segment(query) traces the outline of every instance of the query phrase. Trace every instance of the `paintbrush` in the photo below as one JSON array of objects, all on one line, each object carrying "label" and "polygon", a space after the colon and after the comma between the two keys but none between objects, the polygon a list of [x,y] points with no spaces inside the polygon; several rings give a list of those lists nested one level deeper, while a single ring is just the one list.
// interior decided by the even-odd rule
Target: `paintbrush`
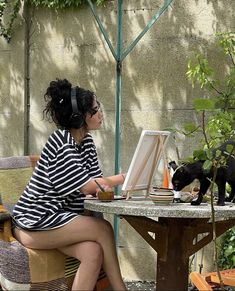
[{"label": "paintbrush", "polygon": [[95,182],[98,186],[102,192],[105,192],[105,189],[95,180],[94,179]]}]

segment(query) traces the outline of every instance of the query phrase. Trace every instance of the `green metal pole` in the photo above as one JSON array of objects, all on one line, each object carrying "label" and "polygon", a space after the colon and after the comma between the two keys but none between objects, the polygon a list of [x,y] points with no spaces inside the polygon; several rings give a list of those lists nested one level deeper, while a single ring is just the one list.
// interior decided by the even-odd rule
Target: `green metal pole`
[{"label": "green metal pole", "polygon": [[116,104],[116,122],[115,143],[115,174],[118,174],[120,171],[120,130],[121,110],[121,97],[122,77],[122,63],[121,59],[122,43],[122,0],[118,0],[118,8],[117,19],[118,23],[117,30],[117,53],[116,74]]},{"label": "green metal pole", "polygon": [[[115,139],[115,174],[121,173],[120,172],[120,137],[121,131],[120,133],[121,113],[121,102],[122,74],[122,62],[121,58],[122,48],[122,6],[123,0],[118,0],[117,19],[117,52],[116,73],[116,100],[115,104],[116,112],[116,118]],[[119,224],[119,219],[116,214],[115,216],[114,214],[114,232],[116,244],[118,244]],[[115,191],[118,196],[120,193],[120,188],[116,187]]]},{"label": "green metal pole", "polygon": [[[121,108],[121,99],[122,77],[122,62],[127,55],[131,52],[136,45],[144,35],[151,27],[160,16],[171,3],[174,0],[165,0],[163,5],[161,6],[159,10],[153,17],[149,22],[145,28],[130,45],[126,48],[124,52],[122,52],[122,8],[123,0],[118,0],[117,19],[118,24],[117,27],[117,43],[116,47],[118,52],[116,53],[108,37],[108,35],[103,26],[96,12],[91,0],[87,0],[87,1],[96,20],[100,30],[104,37],[116,62],[116,89],[115,110],[116,114],[115,143],[115,174],[118,174],[120,171],[120,138]],[[114,233],[116,241],[116,244],[118,244],[118,232],[119,220],[117,216],[114,216]],[[115,190],[115,194],[119,195],[121,190],[117,187]]]},{"label": "green metal pole", "polygon": [[165,0],[164,3],[155,14],[143,30],[129,46],[129,47],[126,48],[122,55],[121,61],[122,60],[130,53],[140,40],[145,34],[152,26],[161,15],[167,8],[170,5],[173,0]]},{"label": "green metal pole", "polygon": [[88,3],[95,18],[100,30],[104,37],[106,42],[109,47],[112,54],[115,60],[117,61],[117,57],[116,52],[115,52],[113,47],[108,37],[108,35],[100,20],[100,19],[97,14],[94,6],[92,2],[90,1],[92,0],[87,0]]},{"label": "green metal pole", "polygon": [[[118,174],[120,171],[120,130],[121,108],[121,97],[122,65],[121,57],[122,49],[122,0],[118,0],[117,27],[117,43],[116,47],[117,53],[115,51],[108,37],[108,35],[100,20],[99,16],[97,14],[94,6],[91,0],[87,0],[88,3],[95,18],[100,30],[104,37],[106,42],[108,45],[113,56],[116,61],[116,82],[115,105],[115,111],[116,117],[115,115],[116,120],[115,127],[115,174]],[[114,225],[114,233],[116,244],[118,244],[118,237],[119,219],[115,214],[113,223]],[[120,194],[120,190],[117,186],[115,189],[115,194],[118,195]]]}]

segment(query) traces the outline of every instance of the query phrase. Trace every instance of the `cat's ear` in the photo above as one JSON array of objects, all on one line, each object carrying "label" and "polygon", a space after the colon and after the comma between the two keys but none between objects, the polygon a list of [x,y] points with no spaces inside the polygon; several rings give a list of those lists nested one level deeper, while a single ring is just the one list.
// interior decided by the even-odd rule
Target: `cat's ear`
[{"label": "cat's ear", "polygon": [[170,163],[169,161],[169,166],[173,168],[173,170],[175,170],[179,167],[178,166],[175,161],[171,161]]}]

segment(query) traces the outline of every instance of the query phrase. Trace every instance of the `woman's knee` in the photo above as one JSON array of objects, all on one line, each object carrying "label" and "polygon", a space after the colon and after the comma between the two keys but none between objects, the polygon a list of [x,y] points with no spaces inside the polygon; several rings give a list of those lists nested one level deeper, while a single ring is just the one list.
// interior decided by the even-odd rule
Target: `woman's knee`
[{"label": "woman's knee", "polygon": [[81,262],[85,260],[87,264],[89,262],[98,266],[101,266],[103,263],[103,250],[100,244],[96,242],[88,241],[83,243],[85,244],[85,247],[83,249],[83,251],[79,259],[80,259]]},{"label": "woman's knee", "polygon": [[113,235],[113,228],[110,222],[104,219],[100,219],[99,228],[100,226],[100,230],[101,234],[103,232]]}]

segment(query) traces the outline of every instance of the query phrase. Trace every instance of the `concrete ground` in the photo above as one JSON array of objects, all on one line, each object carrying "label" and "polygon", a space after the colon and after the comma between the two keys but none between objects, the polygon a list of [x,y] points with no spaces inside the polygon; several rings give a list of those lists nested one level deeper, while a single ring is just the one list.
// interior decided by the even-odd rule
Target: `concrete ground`
[{"label": "concrete ground", "polygon": [[139,281],[136,281],[132,282],[125,282],[127,289],[131,291],[137,291],[141,290],[146,291],[154,291],[156,290],[155,286],[155,282]]},{"label": "concrete ground", "polygon": [[[156,291],[155,284],[155,282],[143,281],[135,281],[133,282],[125,282],[126,286],[128,290],[129,291]],[[190,287],[189,286],[188,291],[190,291],[197,290]],[[177,291],[179,291],[178,289]],[[228,291],[227,289],[226,291]]]},{"label": "concrete ground", "polygon": [[[135,281],[133,282],[125,282],[126,286],[128,290],[129,291],[156,291],[155,284],[155,282],[139,281]],[[225,288],[224,286],[224,291],[235,291],[235,289],[234,287],[226,286]],[[189,286],[188,291],[197,291],[197,289],[191,286]],[[216,291],[220,291],[223,289],[217,288]],[[179,291],[178,289],[177,291]]]}]

